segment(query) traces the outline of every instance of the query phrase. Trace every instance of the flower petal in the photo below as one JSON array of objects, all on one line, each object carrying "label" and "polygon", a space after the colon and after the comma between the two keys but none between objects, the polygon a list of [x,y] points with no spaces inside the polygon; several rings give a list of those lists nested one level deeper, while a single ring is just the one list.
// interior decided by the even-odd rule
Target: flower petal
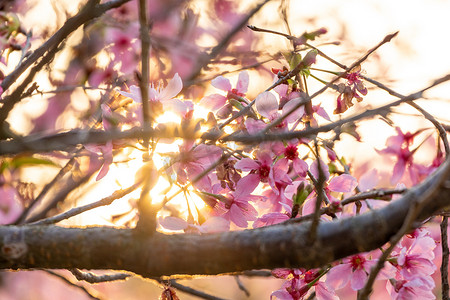
[{"label": "flower petal", "polygon": [[211,81],[211,83],[214,87],[224,91],[229,91],[232,89],[230,81],[226,78],[222,76],[219,76],[217,77]]},{"label": "flower petal", "polygon": [[168,85],[161,91],[157,100],[168,100],[173,98],[182,90],[183,84],[181,79],[177,72],[169,82]]},{"label": "flower petal", "polygon": [[202,106],[210,110],[217,110],[224,106],[226,104],[226,100],[227,100],[225,96],[218,94],[213,94],[202,98],[199,103]]},{"label": "flower petal", "polygon": [[243,71],[239,73],[238,82],[237,80],[236,88],[239,93],[246,94],[248,89],[249,81],[249,76],[247,71]]},{"label": "flower petal", "polygon": [[347,174],[342,174],[342,175],[332,178],[329,183],[328,187],[331,191],[347,193],[353,191],[358,185],[357,179],[352,176]]},{"label": "flower petal", "polygon": [[269,118],[278,111],[278,103],[276,98],[272,93],[268,92],[264,92],[260,94],[256,98],[255,102],[256,108],[259,114],[267,118]]}]

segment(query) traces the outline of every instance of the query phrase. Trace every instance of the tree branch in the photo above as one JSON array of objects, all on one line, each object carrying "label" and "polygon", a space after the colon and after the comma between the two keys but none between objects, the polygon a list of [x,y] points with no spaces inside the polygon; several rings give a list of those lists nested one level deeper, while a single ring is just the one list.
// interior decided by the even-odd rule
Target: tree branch
[{"label": "tree branch", "polygon": [[108,269],[125,270],[147,277],[228,273],[256,269],[270,269],[282,267],[301,267],[309,269],[319,267],[341,258],[357,253],[369,251],[384,245],[399,231],[407,217],[410,206],[418,200],[429,205],[420,206],[414,224],[424,220],[450,204],[450,162],[448,161],[423,183],[410,190],[401,198],[392,202],[384,208],[350,218],[318,224],[316,243],[312,246],[308,241],[310,222],[298,224],[283,224],[249,230],[200,235],[191,234],[167,235],[156,233],[150,236],[138,235],[133,229],[120,229],[105,227],[75,228],[66,228],[54,226],[0,226],[0,246],[1,250],[0,269],[55,268]]}]

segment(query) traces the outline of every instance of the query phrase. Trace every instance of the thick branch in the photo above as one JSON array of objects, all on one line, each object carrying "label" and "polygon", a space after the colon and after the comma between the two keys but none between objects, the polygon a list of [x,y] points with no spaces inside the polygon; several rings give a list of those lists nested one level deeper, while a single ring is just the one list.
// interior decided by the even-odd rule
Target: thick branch
[{"label": "thick branch", "polygon": [[282,267],[297,267],[312,268],[319,267],[346,256],[375,249],[389,241],[401,227],[411,205],[418,201],[426,201],[430,204],[422,208],[416,220],[416,225],[450,204],[450,164],[448,160],[438,171],[422,184],[412,189],[401,198],[394,201],[384,208],[346,219],[325,223],[319,223],[316,242],[313,246],[308,241],[310,223],[277,225],[251,230],[199,235],[190,234],[176,235],[165,235],[158,233],[148,236],[139,235],[131,229],[119,229],[103,227],[81,228],[65,228],[54,226],[8,226],[0,227],[1,247],[0,269],[53,268],[110,269],[126,270],[146,277],[227,273],[255,269],[270,269]]}]

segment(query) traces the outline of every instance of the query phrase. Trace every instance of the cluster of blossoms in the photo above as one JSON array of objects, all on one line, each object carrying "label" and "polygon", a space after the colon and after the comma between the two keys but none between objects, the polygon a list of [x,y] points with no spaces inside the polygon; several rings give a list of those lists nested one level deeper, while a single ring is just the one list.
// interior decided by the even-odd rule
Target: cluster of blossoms
[{"label": "cluster of blossoms", "polygon": [[[205,221],[201,222],[192,218],[186,220],[177,216],[159,217],[159,223],[164,229],[198,233],[217,232],[233,229],[248,228],[251,223],[254,228],[276,224],[293,218],[314,213],[318,193],[314,185],[319,178],[323,178],[324,204],[335,217],[343,217],[355,214],[351,206],[342,207],[341,201],[355,193],[357,187],[362,191],[371,189],[362,177],[360,182],[351,175],[336,171],[339,160],[336,154],[327,143],[320,144],[320,148],[327,154],[327,161],[311,155],[311,141],[306,139],[294,139],[286,141],[265,142],[247,152],[236,152],[201,178],[196,178],[232,150],[209,144],[197,144],[192,141],[185,141],[179,148],[179,153],[166,170],[169,175],[174,177],[177,185],[184,186],[191,181],[194,189],[209,207],[202,217]],[[274,276],[286,280],[280,289],[272,293],[272,297],[278,299],[305,299],[314,291],[318,299],[338,299],[336,291],[349,287],[353,292],[363,288],[372,267],[376,264],[380,250],[352,256],[321,270],[281,269],[273,271]],[[434,282],[430,279],[436,268],[431,260],[436,243],[424,228],[403,239],[386,263],[384,269],[376,279],[387,281],[387,289],[392,297],[399,300],[411,295],[431,298]],[[281,84],[274,89],[276,93],[264,91],[255,98],[255,110],[244,117],[238,117],[231,125],[235,130],[252,134],[263,131],[271,122],[284,117],[284,121],[269,130],[281,133],[310,124],[314,117],[308,114],[304,105],[297,105],[304,99],[303,92],[293,88],[288,84]],[[249,73],[242,71],[234,88],[229,80],[221,76],[212,81],[212,85],[225,93],[206,96],[198,103],[214,112],[218,120],[232,116],[250,102],[246,97],[249,81]],[[386,149],[378,150],[382,154],[396,154],[398,159],[394,167],[393,184],[400,180],[406,167],[410,169],[410,174],[418,174],[423,179],[443,161],[437,158],[429,167],[412,164],[412,155],[405,154],[419,132],[403,134],[397,127],[397,135],[387,140]],[[185,119],[195,107],[191,101],[173,98],[181,91],[181,79],[176,74],[165,88],[155,89],[150,87],[150,107],[171,107]],[[132,86],[129,93],[120,91],[121,95],[129,97],[139,104],[140,96],[138,88]],[[319,104],[311,111],[326,120],[331,119]],[[331,220],[329,216],[322,216],[323,221]]]},{"label": "cluster of blossoms", "polygon": [[[295,138],[261,143],[251,148],[235,144],[203,143],[196,140],[184,140],[170,156],[170,160],[160,171],[173,181],[171,185],[198,195],[206,204],[206,209],[197,211],[198,217],[183,218],[176,214],[158,217],[159,226],[167,230],[192,232],[200,234],[262,227],[313,214],[318,200],[324,198],[319,207],[327,209],[327,214],[320,216],[323,222],[355,215],[354,205],[342,205],[342,201],[360,191],[366,191],[376,186],[349,174],[350,167],[333,150],[334,140],[320,139],[315,140]],[[189,10],[183,22],[171,15],[162,20],[154,13],[152,58],[167,48],[166,58],[172,62],[171,70],[163,70],[162,58],[153,74],[164,79],[168,84],[149,85],[148,94],[149,111],[154,129],[162,129],[166,124],[155,121],[166,111],[173,111],[181,120],[181,126],[197,122],[193,113],[198,105],[211,111],[208,120],[199,120],[198,123],[211,125],[213,130],[222,130],[228,117],[233,119],[227,126],[234,132],[252,135],[264,132],[282,134],[318,126],[319,122],[331,121],[331,117],[320,104],[308,101],[308,95],[297,79],[287,79],[269,91],[260,91],[246,115],[239,113],[252,103],[248,96],[250,77],[248,72],[242,70],[235,85],[221,75],[210,82],[219,92],[204,96],[198,101],[182,97],[183,80],[195,66],[201,51],[186,44],[191,40],[197,40],[204,35],[213,35],[212,31],[197,27],[198,16]],[[86,49],[78,49],[80,57],[94,57],[101,50],[92,43],[97,37],[106,45],[110,55],[106,68],[91,68],[97,61],[74,60],[68,68],[68,73],[61,85],[88,84],[92,87],[106,86],[110,90],[126,77],[129,81],[138,64],[139,50],[135,2],[130,2],[112,14],[127,30],[119,26],[105,25],[100,32],[91,32]],[[352,256],[320,269],[278,269],[273,271],[273,276],[286,280],[270,297],[278,299],[306,299],[314,292],[318,299],[338,299],[339,290],[348,288],[356,292],[364,287],[371,269],[375,265],[380,254],[379,250]],[[433,299],[434,282],[431,276],[436,268],[433,262],[436,244],[426,229],[419,229],[402,239],[390,256],[377,280],[385,280],[388,293],[395,299]],[[412,184],[419,183],[442,163],[443,155],[440,151],[430,165],[425,166],[412,161],[418,147],[411,149],[414,139],[424,130],[404,133],[400,128],[396,128],[397,135],[388,138],[385,149],[377,150],[379,154],[396,157],[391,184],[402,183],[406,170]],[[144,127],[140,87],[131,85],[95,107],[101,112],[101,121],[96,125],[107,131],[117,128]],[[0,186],[0,224],[14,223],[23,211],[23,197],[12,184],[15,173],[11,172],[14,159],[1,161]],[[360,101],[368,92],[362,81],[361,68],[357,67],[344,77],[345,83],[338,84],[338,94],[334,114],[342,114],[354,105],[353,99]],[[85,145],[82,154],[90,157],[90,171],[97,174],[96,180],[102,180],[108,172],[116,154],[125,147],[110,141],[101,145]],[[33,132],[57,129],[56,118],[70,106],[70,93],[63,93],[50,98],[47,110],[35,120]],[[290,70],[301,66],[296,77],[307,77],[316,59],[317,51],[312,50],[303,57],[296,53],[289,62]],[[213,1],[214,12],[230,27],[243,16],[232,12],[229,1]],[[15,19],[0,13],[4,25],[0,30],[0,39],[17,31]],[[323,28],[294,40],[295,47],[306,47],[307,42],[325,33]],[[164,47],[168,36],[179,36],[170,43],[181,43],[185,49],[192,49],[192,53],[180,53],[177,47]],[[289,68],[273,69],[275,82],[289,73]],[[250,46],[251,38],[241,38],[246,41],[240,49]],[[154,11],[158,12],[158,6],[153,6]],[[369,209],[367,204],[362,211]],[[366,202],[373,203],[375,198]]]}]

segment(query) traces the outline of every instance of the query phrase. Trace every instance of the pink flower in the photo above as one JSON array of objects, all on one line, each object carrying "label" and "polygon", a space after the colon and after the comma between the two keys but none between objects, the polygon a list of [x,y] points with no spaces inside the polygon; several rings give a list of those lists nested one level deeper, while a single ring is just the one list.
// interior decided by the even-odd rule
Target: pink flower
[{"label": "pink flower", "polygon": [[408,169],[409,175],[413,184],[418,183],[419,179],[420,166],[413,164],[413,155],[418,148],[411,151],[409,148],[413,140],[414,136],[420,132],[412,133],[408,133],[404,134],[397,126],[396,130],[398,134],[389,138],[386,142],[386,148],[381,150],[375,150],[380,154],[390,154],[396,156],[397,160],[394,166],[393,173],[391,180],[391,184],[395,184],[402,178],[404,173],[406,169]]},{"label": "pink flower", "polygon": [[366,255],[359,254],[343,259],[342,263],[338,265],[333,267],[327,274],[327,279],[326,281],[328,285],[332,286],[336,289],[340,289],[346,286],[350,281],[351,288],[356,291],[364,287],[366,281],[371,268],[376,262],[376,260],[366,259]]},{"label": "pink flower", "polygon": [[[348,193],[352,192],[358,185],[357,179],[348,174],[344,174],[334,177],[329,180],[329,175],[330,177],[328,166],[321,159],[320,161],[321,168],[325,178],[325,182],[323,188],[332,205],[338,205],[338,200],[331,195],[331,192]],[[304,215],[313,213],[315,208],[316,192],[312,192],[308,197],[303,206],[302,213]],[[317,160],[312,163],[310,167],[310,171],[317,180],[319,177],[318,163]]]},{"label": "pink flower", "polygon": [[239,227],[244,228],[248,228],[248,221],[252,221],[256,220],[258,213],[254,207],[248,201],[254,201],[259,200],[263,197],[259,196],[251,195],[252,189],[247,186],[246,184],[241,181],[240,180],[237,184],[236,190],[229,193],[221,198],[219,204],[215,208],[215,214],[219,215],[227,220],[229,220]]},{"label": "pink flower", "polygon": [[128,26],[126,31],[116,28],[109,28],[106,32],[106,42],[111,44],[110,48],[110,52],[114,54],[114,61],[121,61],[120,70],[127,74],[133,72],[138,64],[136,53],[138,49],[137,39],[139,32],[138,26],[137,22],[134,26]]},{"label": "pink flower", "polygon": [[231,112],[231,105],[226,101],[231,99],[238,100],[243,97],[244,97],[247,92],[249,81],[249,75],[245,70],[239,73],[237,84],[236,82],[236,88],[232,88],[230,81],[226,78],[222,76],[217,77],[210,82],[214,87],[223,91],[227,93],[226,96],[219,94],[214,94],[204,97],[200,100],[200,104],[208,109],[216,111],[219,110],[225,110]]},{"label": "pink flower", "polygon": [[298,157],[298,143],[297,139],[292,141],[289,141],[286,145],[282,142],[277,142],[273,143],[272,148],[275,154],[280,155],[285,156],[279,160],[284,160],[292,163],[292,167],[297,175],[301,177],[305,177],[308,169],[307,163],[302,160]]},{"label": "pink flower", "polygon": [[317,299],[322,300],[339,300],[338,296],[335,293],[325,282],[318,278],[321,276],[321,272],[317,269],[313,270],[295,269],[275,269],[272,273],[275,277],[287,279],[280,289],[271,293],[271,299],[290,300],[296,300],[305,299],[311,294],[310,291],[314,290]]},{"label": "pink flower", "polygon": [[[158,115],[163,111],[170,110],[178,114],[183,117],[190,109],[190,105],[178,99],[174,99],[183,88],[183,84],[179,75],[175,74],[173,78],[168,83],[166,87],[149,85],[149,108],[153,116]],[[140,120],[142,117],[140,112],[142,100],[141,99],[141,92],[139,87],[132,85],[130,88],[130,92],[118,91],[122,95],[131,98],[138,104],[136,115]]]},{"label": "pink flower", "polygon": [[412,239],[405,237],[402,239],[401,248],[392,254],[393,256],[397,255],[397,261],[400,272],[403,278],[410,280],[416,277],[430,276],[435,272],[436,268],[432,260],[435,258],[433,250],[436,246],[434,239],[429,236],[429,232],[424,229],[420,230],[416,230]]},{"label": "pink flower", "polygon": [[271,156],[268,151],[260,151],[256,153],[256,160],[249,158],[244,158],[235,164],[235,168],[244,171],[251,171],[248,175],[244,177],[239,181],[245,183],[252,191],[258,186],[259,182],[268,183],[277,194],[278,192],[275,183],[277,182],[292,183],[287,173],[287,165],[283,162],[277,161],[273,166],[273,161]]},{"label": "pink flower", "polygon": [[19,199],[19,195],[15,189],[8,186],[4,185],[0,187],[0,224],[3,225],[9,224],[16,221],[22,212],[23,207]]},{"label": "pink flower", "polygon": [[[222,151],[219,147],[210,145],[201,144],[194,147],[194,142],[185,141],[179,148],[180,151],[174,162],[167,172],[173,172],[176,174],[178,182],[183,185],[194,179],[207,168],[214,163],[220,158]],[[205,191],[210,191],[212,186],[210,176],[204,176],[193,185]]]},{"label": "pink flower", "polygon": [[391,284],[387,283],[387,288],[390,295],[391,299],[400,300],[421,299],[425,300],[430,299],[437,299],[433,292],[433,287],[430,287],[430,282],[419,277],[408,281],[406,280],[391,280]]}]

